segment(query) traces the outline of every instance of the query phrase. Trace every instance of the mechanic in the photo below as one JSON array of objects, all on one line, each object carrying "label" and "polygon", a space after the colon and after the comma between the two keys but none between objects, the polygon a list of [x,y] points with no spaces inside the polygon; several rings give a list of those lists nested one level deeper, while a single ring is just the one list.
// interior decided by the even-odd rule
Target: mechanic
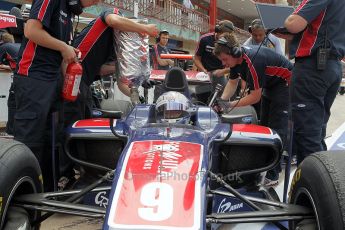
[{"label": "mechanic", "polygon": [[[41,0],[37,0],[32,3],[29,18],[26,23],[24,30],[25,38],[24,36],[18,56],[18,64],[14,76],[14,82],[16,106],[17,110],[15,116],[14,135],[14,139],[24,143],[30,148],[37,158],[41,166],[44,182],[44,191],[51,191],[54,187],[52,174],[51,146],[53,133],[51,132],[53,112],[61,112],[62,108],[61,104],[61,92],[62,86],[61,67],[62,61],[67,64],[75,61],[77,50],[73,47],[67,44],[71,37],[72,27],[72,16],[82,14],[82,8],[97,4],[100,0],[63,0],[59,1]],[[62,130],[61,121],[57,130]],[[56,139],[63,138],[59,134]]]},{"label": "mechanic", "polygon": [[251,34],[251,37],[246,40],[243,45],[245,46],[258,45],[262,44],[264,46],[272,49],[279,54],[284,55],[281,44],[278,38],[272,34],[267,34],[265,29],[260,19],[256,19],[252,21],[252,22],[248,29],[248,30]]},{"label": "mechanic", "polygon": [[328,149],[324,140],[326,133],[326,129],[330,114],[330,110],[336,96],[340,81],[342,77],[342,73],[340,60],[345,56],[345,45],[344,41],[345,35],[345,1],[327,0],[322,1],[316,0],[311,0],[307,1],[303,1],[295,11],[285,20],[285,26],[292,35],[277,34],[277,36],[286,39],[291,40],[290,49],[290,58],[295,58],[295,65],[292,74],[293,75],[291,84],[292,90],[292,117],[294,125],[293,140],[293,152],[297,154],[297,164],[301,163],[304,158],[312,153]]},{"label": "mechanic", "polygon": [[[170,48],[169,50],[167,46],[169,39],[169,33],[167,30],[164,30],[160,31],[157,38],[156,39],[156,43],[153,47],[153,50],[150,55],[151,56],[152,64],[152,69],[161,70],[169,70],[173,65],[174,67],[174,61],[170,59],[161,59],[160,56],[162,54],[169,54],[171,53]],[[154,101],[156,101],[159,96],[164,92],[164,87],[161,85],[156,85],[154,91]]]},{"label": "mechanic", "polygon": [[153,65],[153,69],[162,70],[167,70],[171,67],[174,66],[174,61],[170,59],[161,59],[160,56],[162,54],[169,54],[171,53],[170,48],[169,50],[167,46],[169,39],[169,33],[167,30],[164,30],[160,31],[158,36],[156,39],[156,43],[153,47],[152,57]]},{"label": "mechanic", "polygon": [[[284,55],[281,45],[281,44],[278,38],[272,34],[266,34],[266,31],[260,19],[256,19],[252,21],[252,22],[248,29],[248,30],[251,34],[251,37],[250,37],[245,41],[243,45],[245,46],[260,45],[270,48],[279,54]],[[261,100],[253,105],[258,115],[259,117],[261,113],[260,108],[261,110]],[[247,89],[244,89],[245,85],[246,84],[241,84],[241,88],[245,93]],[[241,83],[243,83],[242,80]],[[260,116],[259,119],[260,121]]]},{"label": "mechanic", "polygon": [[195,52],[194,62],[199,71],[206,72],[204,73],[210,74],[212,85],[212,91],[214,91],[215,87],[218,83],[224,87],[227,82],[224,75],[229,73],[229,68],[224,68],[220,60],[216,57],[215,57],[213,53],[214,49],[215,41],[218,40],[221,34],[226,32],[230,33],[234,32],[234,26],[232,22],[228,20],[223,20],[216,25],[215,32],[205,34],[205,35],[201,36]]},{"label": "mechanic", "polygon": [[[257,103],[260,99],[262,100],[261,119],[261,125],[269,127],[275,130],[280,135],[284,146],[286,142],[288,113],[288,85],[291,76],[292,64],[283,56],[266,47],[262,47],[258,50],[259,46],[245,47],[241,47],[234,34],[227,34],[216,42],[214,53],[222,62],[227,68],[231,68],[230,73],[229,80],[220,99],[216,101],[223,110],[229,108],[251,105]],[[229,102],[229,98],[234,94],[239,80],[239,77],[247,83],[250,93],[239,100]],[[267,186],[273,186],[278,184],[279,174],[281,169],[279,165],[272,170],[268,171],[264,183]]]},{"label": "mechanic", "polygon": [[[134,32],[156,36],[158,33],[156,26],[152,24],[140,24],[117,14],[120,12],[116,9],[108,9],[102,12],[99,17],[94,20],[87,25],[74,40],[73,45],[75,47],[81,52],[82,56],[83,75],[80,87],[80,94],[75,102],[65,102],[64,106],[65,118],[65,127],[77,120],[83,119],[91,117],[92,103],[92,96],[90,88],[90,85],[94,82],[97,75],[107,75],[115,73],[115,53],[114,46],[116,41],[114,39],[114,29],[122,31]],[[130,89],[126,83],[118,79],[117,84],[119,88],[126,96],[130,96]],[[96,37],[96,39],[94,35],[100,35]]]},{"label": "mechanic", "polygon": [[[20,47],[20,43],[14,43],[14,39],[13,36],[6,31],[2,31],[0,34],[0,62],[2,65],[2,69],[5,69],[4,68],[8,70],[15,71],[16,67],[16,63],[17,57]],[[14,89],[13,84],[12,82],[9,90],[9,94],[7,103],[8,107],[8,119],[6,125],[6,133],[10,135],[13,135],[14,116],[16,107],[15,102]]]}]

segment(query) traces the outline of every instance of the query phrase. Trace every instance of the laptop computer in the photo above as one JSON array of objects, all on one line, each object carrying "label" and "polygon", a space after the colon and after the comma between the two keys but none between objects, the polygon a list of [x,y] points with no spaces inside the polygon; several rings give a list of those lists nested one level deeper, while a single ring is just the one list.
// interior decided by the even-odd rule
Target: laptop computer
[{"label": "laptop computer", "polygon": [[258,13],[264,27],[267,31],[268,32],[272,32],[272,31],[285,34],[289,33],[285,27],[284,28],[284,23],[287,17],[293,13],[295,9],[291,6],[280,5],[272,4],[259,3],[255,3]]}]

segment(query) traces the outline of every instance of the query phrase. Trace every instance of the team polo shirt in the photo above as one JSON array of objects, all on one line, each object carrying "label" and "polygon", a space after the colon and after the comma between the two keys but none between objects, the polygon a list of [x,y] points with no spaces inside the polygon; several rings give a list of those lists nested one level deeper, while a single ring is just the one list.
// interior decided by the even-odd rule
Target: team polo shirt
[{"label": "team polo shirt", "polygon": [[215,33],[209,33],[202,36],[201,37],[197,46],[195,53],[196,55],[201,57],[201,61],[202,65],[206,68],[207,71],[212,71],[218,69],[222,69],[223,67],[222,63],[221,62],[213,53],[215,45]]},{"label": "team polo shirt", "polygon": [[280,53],[278,54],[284,55],[282,49],[280,42],[278,38],[272,34],[268,34],[266,38],[263,41],[263,42],[257,42],[251,37],[246,40],[243,44],[244,46],[259,45],[263,44],[261,45],[271,49],[275,50],[275,52]]},{"label": "team polo shirt", "polygon": [[0,45],[0,63],[10,66],[11,69],[14,70],[16,69],[16,65],[17,57],[20,47],[21,44],[19,43],[4,43]]},{"label": "team polo shirt", "polygon": [[272,89],[278,85],[286,85],[290,80],[291,76],[291,72],[293,65],[283,56],[266,47],[261,47],[257,53],[258,47],[242,47],[243,53],[243,59],[242,63],[236,66],[230,70],[230,79],[236,79],[239,77],[246,81],[250,90],[256,90],[261,88],[268,89]]},{"label": "team polo shirt", "polygon": [[83,69],[83,75],[82,80],[89,86],[95,79],[95,78],[99,73],[101,66],[105,63],[115,55],[114,46],[114,35],[113,28],[109,27],[106,23],[105,18],[110,14],[117,14],[119,13],[118,9],[114,8],[115,9],[108,9],[102,12],[98,18],[89,23],[87,27],[85,27],[75,39],[72,45],[77,48],[81,51],[81,57]]},{"label": "team polo shirt", "polygon": [[[61,71],[61,67],[62,57],[60,52],[47,48],[38,45],[24,37],[22,43],[18,56],[18,65],[16,73],[20,75],[27,76],[42,80],[54,80],[58,78]],[[47,0],[35,0],[31,8],[29,18],[38,20],[42,23],[44,30],[48,32],[53,37],[62,41],[66,42],[70,41],[72,29],[71,13],[67,8],[67,1]]]},{"label": "team polo shirt", "polygon": [[345,1],[333,0],[304,0],[295,11],[294,14],[301,16],[308,22],[307,28],[303,31],[295,36],[290,46],[290,53],[291,57],[303,57],[313,55],[316,53],[316,49],[325,44],[326,30],[328,38],[326,42],[327,46],[331,48],[331,54],[340,58],[345,56],[345,5]]},{"label": "team polo shirt", "polygon": [[164,70],[169,70],[169,65],[164,66],[160,65],[159,64],[157,58],[158,57],[162,54],[167,54],[171,53],[169,49],[165,46],[161,46],[160,44],[155,44],[153,47],[154,54],[153,55],[153,69]]}]

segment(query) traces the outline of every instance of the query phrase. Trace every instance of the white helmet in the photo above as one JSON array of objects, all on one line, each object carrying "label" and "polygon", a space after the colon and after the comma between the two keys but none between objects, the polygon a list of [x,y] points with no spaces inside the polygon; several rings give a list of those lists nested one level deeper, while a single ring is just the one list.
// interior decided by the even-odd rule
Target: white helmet
[{"label": "white helmet", "polygon": [[189,99],[181,93],[173,91],[169,91],[169,92],[164,93],[159,97],[158,98],[156,102],[156,111],[157,119],[163,121],[161,122],[176,123],[188,123],[190,115],[188,111],[191,105],[191,103]]}]

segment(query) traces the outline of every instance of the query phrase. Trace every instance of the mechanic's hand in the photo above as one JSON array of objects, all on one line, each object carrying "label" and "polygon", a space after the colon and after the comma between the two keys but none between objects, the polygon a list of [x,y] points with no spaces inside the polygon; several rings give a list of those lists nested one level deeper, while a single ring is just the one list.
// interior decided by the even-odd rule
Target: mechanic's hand
[{"label": "mechanic's hand", "polygon": [[139,100],[141,104],[145,104],[146,102],[145,97],[141,96],[139,96]]},{"label": "mechanic's hand", "polygon": [[218,70],[214,70],[212,73],[212,76],[219,77],[225,76],[224,75],[224,71],[221,69],[216,69]]},{"label": "mechanic's hand", "polygon": [[167,59],[169,66],[174,66],[174,61],[170,59]]},{"label": "mechanic's hand", "polygon": [[218,113],[222,113],[226,112],[229,108],[230,106],[230,102],[228,100],[224,100],[220,98],[217,98],[214,104],[213,109]]},{"label": "mechanic's hand", "polygon": [[148,89],[152,88],[154,85],[157,85],[157,82],[153,80],[147,79],[142,82],[142,87]]},{"label": "mechanic's hand", "polygon": [[155,24],[149,24],[145,25],[145,33],[151,36],[155,37],[157,36],[159,32]]},{"label": "mechanic's hand", "polygon": [[80,51],[77,49],[73,47],[66,44],[61,51],[61,54],[63,58],[63,61],[68,64],[74,62],[78,61],[77,60],[77,55]]}]

